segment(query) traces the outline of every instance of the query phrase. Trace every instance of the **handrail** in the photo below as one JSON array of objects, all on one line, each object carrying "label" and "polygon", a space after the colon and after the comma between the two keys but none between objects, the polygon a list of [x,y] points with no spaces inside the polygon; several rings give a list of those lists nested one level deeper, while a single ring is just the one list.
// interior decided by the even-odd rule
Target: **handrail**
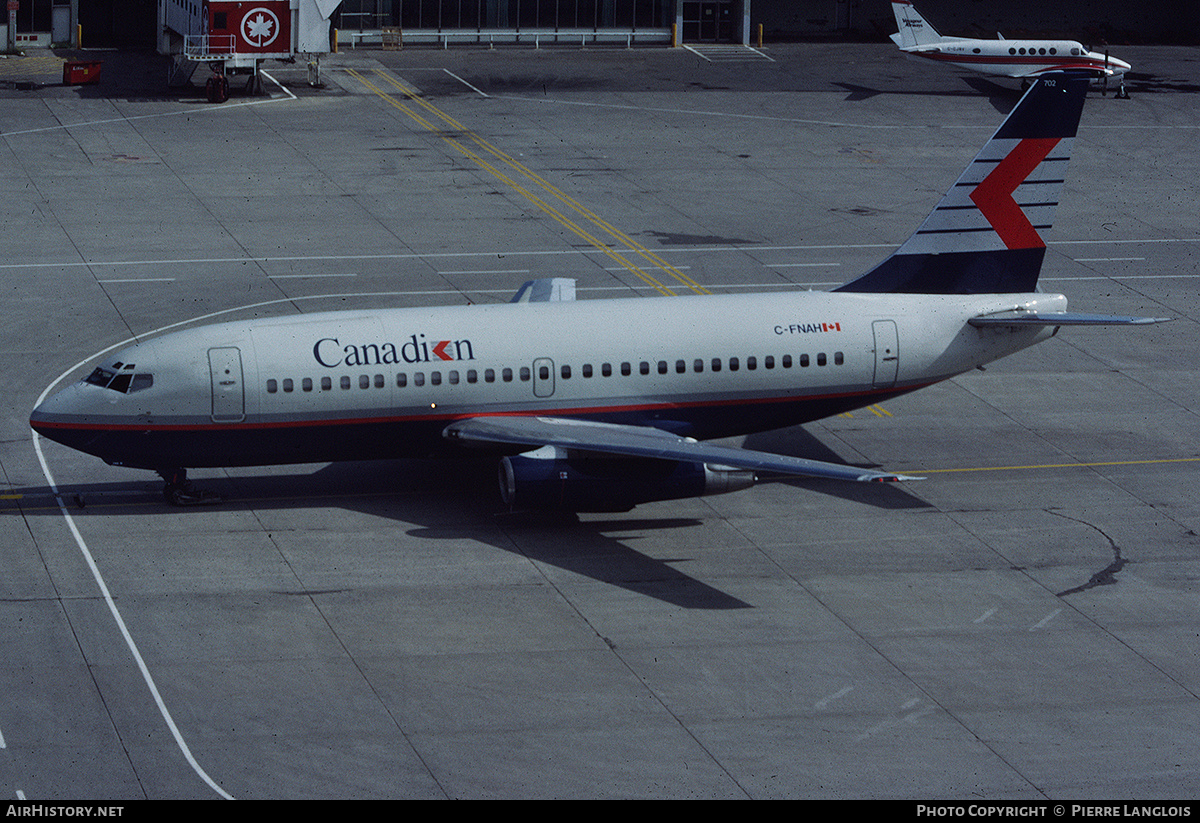
[{"label": "handrail", "polygon": [[236,37],[232,35],[189,35],[185,36],[184,53],[189,59],[223,59],[236,54]]}]

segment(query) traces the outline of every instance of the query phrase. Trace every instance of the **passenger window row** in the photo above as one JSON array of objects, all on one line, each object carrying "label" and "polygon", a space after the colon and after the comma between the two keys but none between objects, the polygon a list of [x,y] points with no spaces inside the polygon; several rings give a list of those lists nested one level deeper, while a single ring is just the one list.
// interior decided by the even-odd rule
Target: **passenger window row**
[{"label": "passenger window row", "polygon": [[[844,352],[834,351],[831,358],[824,351],[811,357],[807,354],[775,356],[769,355],[760,359],[752,355],[743,359],[737,357],[666,361],[639,361],[635,371],[641,375],[674,373],[678,374],[745,370],[807,368],[814,364],[819,367],[844,365]],[[468,384],[486,383],[522,381],[527,382],[532,379],[531,367],[521,367],[515,370],[511,368],[478,370],[474,369],[429,372],[397,373],[395,386],[400,387],[434,385],[457,385],[464,381]],[[610,363],[601,363],[597,369],[592,363],[579,366],[579,376],[585,379],[597,376],[610,377],[618,373],[622,376],[630,376],[635,372],[634,364],[627,361],[615,366]],[[387,380],[383,374],[363,375],[353,378],[345,374],[337,380],[341,390],[384,388]],[[334,390],[334,377],[322,376],[316,383],[311,377],[299,380],[299,390],[305,392]],[[292,378],[268,379],[265,387],[269,394],[295,392],[298,386]],[[571,379],[574,373],[573,366],[564,364],[559,367],[559,378]],[[550,367],[542,364],[537,378],[544,381],[550,378]]]},{"label": "passenger window row", "polygon": [[[443,385],[443,378],[447,384],[458,385],[464,377],[467,383],[479,383],[480,371],[471,368],[463,374],[453,369],[444,375],[441,371],[411,373],[397,373],[396,385],[402,388],[408,385],[425,386],[427,380],[430,385]],[[359,389],[384,388],[387,384],[385,376],[381,374],[359,376],[355,379],[345,374],[338,379],[339,389],[350,390],[356,385]],[[483,383],[495,383],[498,377],[503,382],[512,382],[517,375],[521,381],[529,381],[532,375],[530,367],[522,367],[515,371],[510,368],[483,370]],[[334,386],[332,377],[323,376],[316,385],[312,378],[302,378],[299,388],[304,392],[311,392],[319,386],[319,391],[331,391]],[[268,379],[266,383],[267,392],[271,394],[279,392],[290,393],[296,390],[295,380],[286,378],[282,380]]]}]

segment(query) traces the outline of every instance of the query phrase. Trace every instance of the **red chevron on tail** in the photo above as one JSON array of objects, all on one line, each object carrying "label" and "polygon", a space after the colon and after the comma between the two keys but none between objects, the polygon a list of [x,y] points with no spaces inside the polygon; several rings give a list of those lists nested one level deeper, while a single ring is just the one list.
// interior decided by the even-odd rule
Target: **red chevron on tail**
[{"label": "red chevron on tail", "polygon": [[968,195],[998,234],[1008,249],[1044,248],[1045,244],[1012,195],[1060,141],[1059,137],[1045,138],[1028,138],[1020,141],[996,168]]}]

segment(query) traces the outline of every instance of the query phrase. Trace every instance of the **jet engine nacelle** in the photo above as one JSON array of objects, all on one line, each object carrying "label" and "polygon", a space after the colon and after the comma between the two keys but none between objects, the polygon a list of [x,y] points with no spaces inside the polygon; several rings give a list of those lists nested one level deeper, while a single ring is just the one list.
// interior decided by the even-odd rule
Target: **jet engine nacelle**
[{"label": "jet engine nacelle", "polygon": [[501,496],[505,503],[516,508],[603,512],[628,511],[638,504],[651,501],[677,499],[736,491],[754,485],[755,477],[751,471],[705,464],[654,459],[571,453],[555,447],[545,447],[533,452],[501,458],[499,470]]}]

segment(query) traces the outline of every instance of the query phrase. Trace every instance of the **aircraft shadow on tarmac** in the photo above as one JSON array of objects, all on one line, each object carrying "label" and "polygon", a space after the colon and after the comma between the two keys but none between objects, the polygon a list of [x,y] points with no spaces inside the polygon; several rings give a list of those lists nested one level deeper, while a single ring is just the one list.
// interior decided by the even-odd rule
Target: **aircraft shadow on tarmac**
[{"label": "aircraft shadow on tarmac", "polygon": [[[496,487],[496,458],[491,455],[470,455],[454,460],[419,459],[340,463],[312,466],[281,467],[256,473],[192,472],[196,484],[221,496],[215,505],[175,508],[162,501],[160,481],[148,472],[144,481],[59,485],[59,496],[76,521],[93,516],[111,517],[161,515],[186,518],[221,507],[259,511],[333,507],[412,525],[403,533],[424,540],[474,540],[528,559],[684,608],[710,610],[753,608],[749,604],[680,570],[694,559],[686,556],[661,558],[636,550],[631,543],[652,531],[697,528],[702,522],[692,517],[639,517],[638,510],[581,518],[573,513],[506,511]],[[790,477],[761,483],[780,482],[795,487],[797,494],[821,494],[890,510],[928,506],[896,484],[854,483]],[[750,437],[746,446],[823,460],[838,460],[838,456],[800,426]],[[48,486],[9,489],[0,508],[0,514],[59,517],[59,506]],[[379,551],[364,542],[364,551]],[[754,494],[754,488],[739,493]]]},{"label": "aircraft shadow on tarmac", "polygon": [[848,92],[845,102],[858,102],[882,95],[894,96],[901,95],[964,97],[986,96],[993,107],[1002,114],[1007,115],[1019,100],[1023,92],[1018,85],[1006,85],[978,77],[962,77],[963,82],[971,88],[952,91],[934,91],[929,89],[907,90],[884,90],[841,81],[832,83]]},{"label": "aircraft shadow on tarmac", "polygon": [[[858,102],[882,95],[894,96],[899,95],[939,96],[956,97],[984,95],[999,114],[1007,115],[1024,93],[1017,80],[998,82],[979,76],[964,76],[960,78],[970,90],[939,91],[928,89],[880,89],[837,80],[833,84],[848,92],[845,102]],[[1125,76],[1125,85],[1131,95],[1142,93],[1200,93],[1200,85],[1167,78],[1148,73],[1128,72]],[[1119,84],[1116,80],[1110,80],[1106,89],[1099,81],[1091,87],[1090,94],[1099,96],[1115,95]]]}]

